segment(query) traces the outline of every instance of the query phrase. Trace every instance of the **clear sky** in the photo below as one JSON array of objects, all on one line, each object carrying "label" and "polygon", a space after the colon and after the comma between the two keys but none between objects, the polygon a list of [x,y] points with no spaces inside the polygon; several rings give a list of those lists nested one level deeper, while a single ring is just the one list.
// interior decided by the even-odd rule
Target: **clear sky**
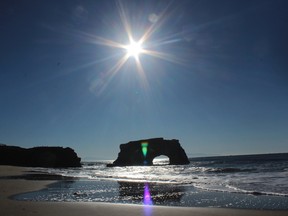
[{"label": "clear sky", "polygon": [[[119,144],[134,140],[158,137],[179,139],[182,146],[189,155],[200,154],[213,155],[288,152],[288,12],[288,0],[194,0],[160,1],[62,0],[2,0],[0,4],[0,143],[24,147],[43,146],[56,146],[73,147],[82,158],[115,159],[119,151]],[[129,44],[129,35],[136,43],[141,40],[142,50],[138,57],[128,56],[125,46]]]}]

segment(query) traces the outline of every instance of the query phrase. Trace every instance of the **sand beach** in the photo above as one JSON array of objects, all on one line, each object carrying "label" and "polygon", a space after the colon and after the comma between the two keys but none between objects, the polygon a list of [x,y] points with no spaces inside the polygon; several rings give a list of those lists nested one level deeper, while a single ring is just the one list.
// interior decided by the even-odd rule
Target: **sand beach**
[{"label": "sand beach", "polygon": [[26,173],[32,170],[28,168],[9,166],[0,166],[0,199],[1,215],[6,216],[11,216],[20,215],[27,216],[33,215],[50,216],[63,216],[67,215],[71,216],[82,215],[80,216],[111,215],[127,216],[132,215],[141,215],[145,216],[160,215],[170,216],[175,215],[214,216],[227,215],[239,216],[241,215],[252,216],[275,216],[288,215],[288,211],[268,210],[245,210],[221,208],[209,208],[175,207],[149,206],[125,204],[98,203],[96,202],[43,202],[21,201],[13,200],[12,195],[30,191],[36,191],[56,181],[36,180],[28,180],[12,178],[8,176],[18,176]]}]

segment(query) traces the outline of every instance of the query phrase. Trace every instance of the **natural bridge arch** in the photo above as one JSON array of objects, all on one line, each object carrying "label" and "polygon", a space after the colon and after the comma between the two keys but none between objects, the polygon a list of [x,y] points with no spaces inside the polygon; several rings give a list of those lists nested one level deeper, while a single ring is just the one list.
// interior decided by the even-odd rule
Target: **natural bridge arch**
[{"label": "natural bridge arch", "polygon": [[165,140],[162,138],[153,138],[155,139],[150,139],[134,141],[130,142],[126,144],[120,144],[120,152],[117,159],[113,163],[107,166],[122,166],[145,165],[153,165],[153,159],[161,155],[164,155],[168,157],[170,162],[168,164],[173,165],[190,164],[186,154],[184,150],[181,146],[178,140],[174,139],[170,140]]}]

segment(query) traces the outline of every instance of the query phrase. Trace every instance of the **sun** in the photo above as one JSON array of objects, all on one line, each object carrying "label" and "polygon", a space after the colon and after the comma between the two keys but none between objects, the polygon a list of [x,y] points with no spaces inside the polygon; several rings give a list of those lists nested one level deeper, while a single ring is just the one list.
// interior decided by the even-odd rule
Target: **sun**
[{"label": "sun", "polygon": [[[101,94],[108,85],[111,80],[130,58],[133,58],[135,61],[136,71],[139,75],[141,79],[141,83],[145,89],[149,87],[148,79],[147,79],[142,60],[144,60],[140,58],[140,55],[153,57],[174,63],[181,64],[185,63],[181,57],[181,59],[174,55],[170,53],[164,53],[158,50],[159,46],[173,44],[182,41],[182,37],[178,38],[178,34],[163,37],[165,38],[160,38],[155,41],[153,41],[151,36],[162,26],[166,19],[167,12],[170,4],[160,13],[156,22],[152,22],[145,30],[141,36],[137,31],[142,31],[142,28],[138,29],[133,29],[126,11],[124,5],[122,5],[121,1],[115,1],[118,9],[120,20],[124,28],[124,32],[127,37],[127,44],[124,44],[117,41],[83,32],[81,32],[81,35],[86,36],[89,41],[91,40],[93,44],[97,44],[114,48],[121,49],[121,53],[120,52],[115,55],[121,54],[119,58],[102,76],[93,83],[90,88],[98,94]],[[114,55],[110,57],[104,58],[102,61],[110,60]],[[137,35],[137,40],[133,40],[135,35]],[[121,37],[122,42],[124,38]]]},{"label": "sun", "polygon": [[141,42],[136,42],[133,40],[131,40],[130,44],[126,46],[125,45],[126,52],[128,57],[135,57],[133,58],[138,59],[140,54],[144,51],[143,50]]}]

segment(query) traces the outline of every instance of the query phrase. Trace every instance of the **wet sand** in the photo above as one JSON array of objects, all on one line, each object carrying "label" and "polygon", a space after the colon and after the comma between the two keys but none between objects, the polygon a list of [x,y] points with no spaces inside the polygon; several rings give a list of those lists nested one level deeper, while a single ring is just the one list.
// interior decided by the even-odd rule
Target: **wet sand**
[{"label": "wet sand", "polygon": [[42,202],[22,201],[18,201],[11,199],[11,196],[20,193],[39,190],[56,181],[38,180],[29,180],[4,178],[8,176],[18,176],[26,173],[31,169],[27,168],[8,166],[0,166],[0,201],[1,215],[6,216],[12,216],[19,215],[28,216],[32,215],[51,216],[77,216],[95,216],[100,215],[107,216],[111,215],[128,216],[140,215],[147,216],[152,216],[156,215],[161,216],[185,215],[202,216],[218,216],[222,215],[237,216],[284,216],[288,216],[288,210],[282,211],[275,210],[271,211],[263,210],[245,210],[221,208],[209,208],[175,207],[149,206],[125,204],[119,204],[88,202]]}]

